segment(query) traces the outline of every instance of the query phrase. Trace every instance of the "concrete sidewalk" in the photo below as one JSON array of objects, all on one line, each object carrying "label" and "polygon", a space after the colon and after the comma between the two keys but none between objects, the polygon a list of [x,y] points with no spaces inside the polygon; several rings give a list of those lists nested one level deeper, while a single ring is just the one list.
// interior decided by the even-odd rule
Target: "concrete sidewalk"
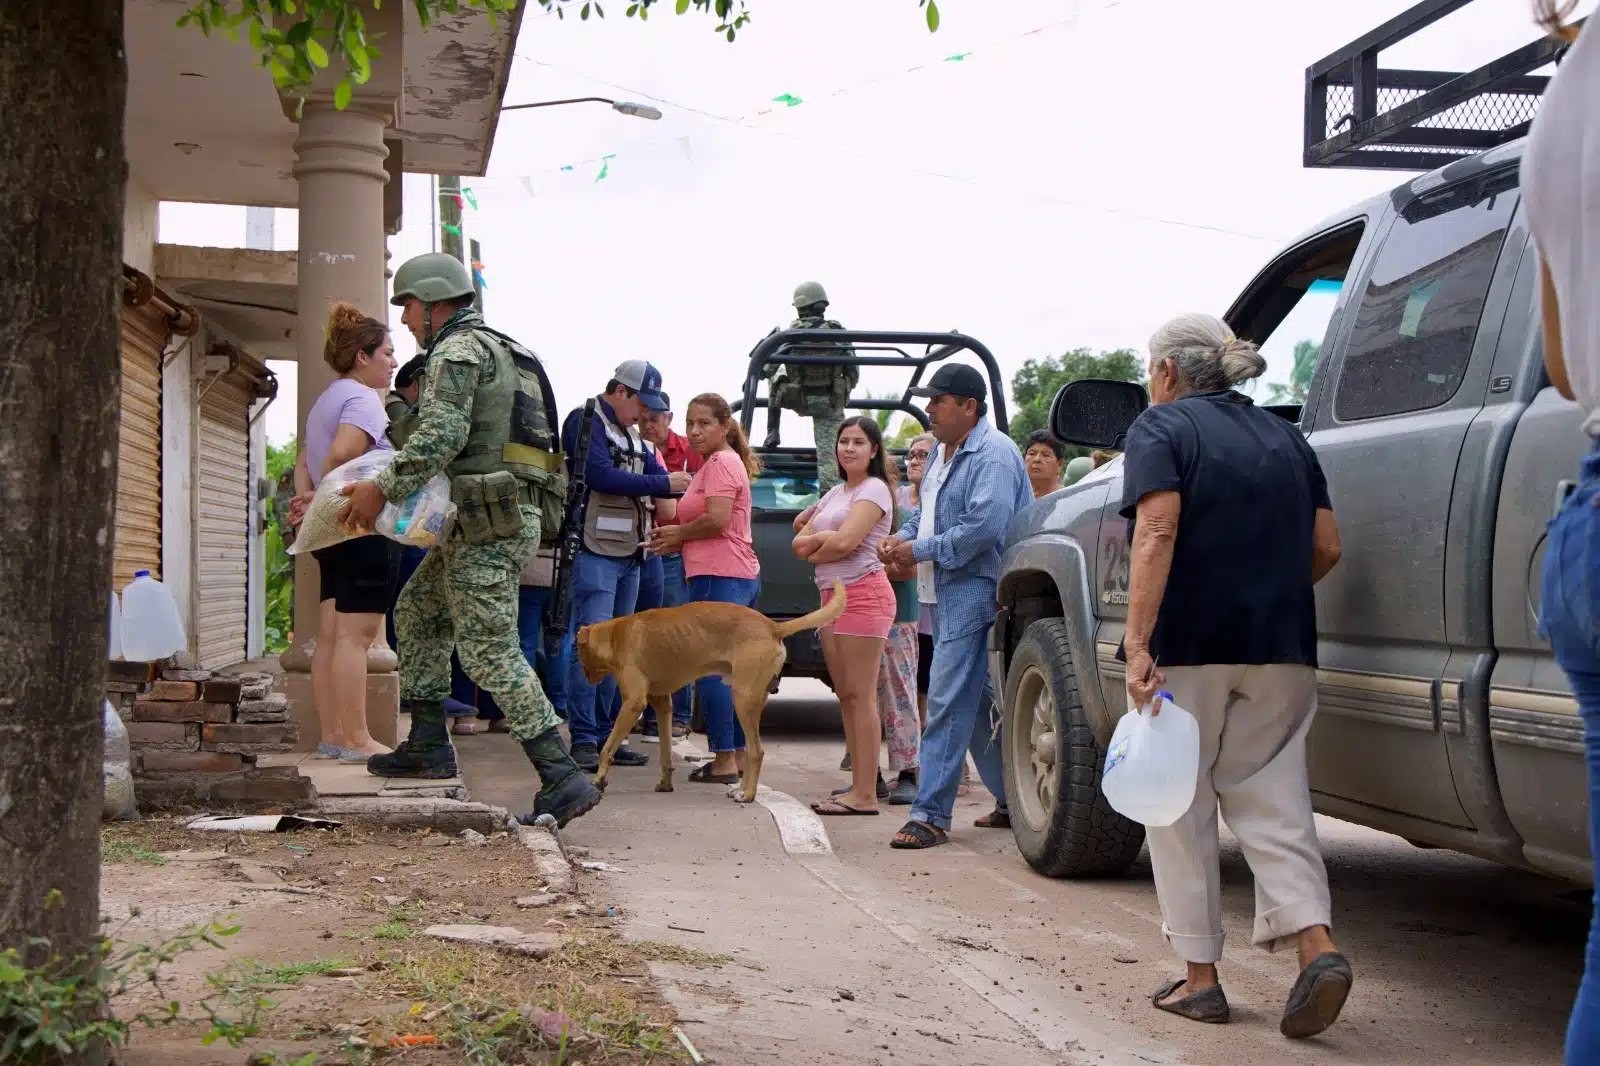
[{"label": "concrete sidewalk", "polygon": [[[1062,999],[1056,977],[983,939],[961,908],[919,897],[917,873],[931,856],[916,856],[887,878],[865,872],[843,855],[786,853],[771,810],[729,801],[724,787],[688,783],[689,764],[678,760],[673,794],[654,793],[659,768],[617,769],[601,806],[563,831],[563,840],[584,846],[618,872],[590,875],[590,894],[622,909],[632,939],[665,941],[733,958],[720,968],[656,967],[696,1047],[714,1063],[806,1065],[843,1062],[993,1066],[1178,1062],[1163,1049],[1148,1046],[1132,1032],[1111,1032]],[[521,810],[529,805],[538,782],[518,747],[503,735],[455,738],[460,763],[475,800]],[[809,803],[812,774],[769,747],[765,783]],[[883,846],[897,824],[893,807],[880,818],[849,819],[879,829]],[[987,797],[977,794],[970,803],[985,810]],[[940,855],[939,865],[970,860]]]}]

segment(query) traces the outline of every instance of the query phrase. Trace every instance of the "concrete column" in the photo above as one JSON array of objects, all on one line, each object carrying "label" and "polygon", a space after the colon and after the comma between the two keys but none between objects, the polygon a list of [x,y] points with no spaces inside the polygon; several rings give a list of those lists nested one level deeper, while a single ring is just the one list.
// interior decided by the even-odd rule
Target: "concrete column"
[{"label": "concrete column", "polygon": [[[300,119],[293,172],[299,187],[297,342],[298,375],[297,430],[303,442],[306,416],[314,402],[336,376],[323,357],[328,312],[332,303],[343,299],[381,321],[387,321],[386,249],[384,188],[388,178],[384,132],[394,119],[393,105],[355,100],[342,112],[327,101],[308,100]],[[319,574],[315,560],[308,554],[296,556],[293,646],[280,657],[303,748],[314,747],[319,730],[310,684],[310,648],[318,627]],[[381,631],[369,657],[368,718],[372,736],[385,744],[395,744],[398,713],[398,682],[395,656]]]}]

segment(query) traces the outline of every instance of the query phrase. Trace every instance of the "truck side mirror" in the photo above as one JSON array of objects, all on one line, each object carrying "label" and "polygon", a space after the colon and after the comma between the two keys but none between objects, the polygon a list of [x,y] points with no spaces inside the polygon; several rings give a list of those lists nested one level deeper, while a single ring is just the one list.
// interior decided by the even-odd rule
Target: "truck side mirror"
[{"label": "truck side mirror", "polygon": [[1150,403],[1144,387],[1131,382],[1103,379],[1081,379],[1064,385],[1054,399],[1050,413],[1050,427],[1053,435],[1065,443],[1101,449],[1121,450],[1128,428]]}]

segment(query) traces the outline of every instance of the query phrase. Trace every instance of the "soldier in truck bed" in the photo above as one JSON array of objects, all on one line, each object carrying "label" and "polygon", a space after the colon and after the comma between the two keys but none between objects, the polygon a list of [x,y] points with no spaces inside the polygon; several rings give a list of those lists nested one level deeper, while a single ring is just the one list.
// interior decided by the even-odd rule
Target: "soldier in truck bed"
[{"label": "soldier in truck bed", "polygon": [[[778,447],[781,410],[785,408],[812,418],[817,459],[819,493],[825,493],[839,480],[835,455],[836,439],[842,423],[846,401],[859,380],[859,368],[854,365],[829,365],[782,363],[770,368],[767,373],[769,384],[767,435],[763,446],[770,449]],[[828,298],[820,283],[807,281],[800,284],[794,291],[793,302],[797,315],[788,329],[845,329],[840,323],[826,317]],[[850,346],[830,345],[791,348],[792,355],[807,356],[854,353]]]}]

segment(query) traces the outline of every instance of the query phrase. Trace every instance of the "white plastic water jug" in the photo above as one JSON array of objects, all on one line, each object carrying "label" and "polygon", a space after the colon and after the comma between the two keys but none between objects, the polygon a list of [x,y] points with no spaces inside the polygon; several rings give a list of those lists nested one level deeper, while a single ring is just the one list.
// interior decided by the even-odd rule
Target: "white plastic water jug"
[{"label": "white plastic water jug", "polygon": [[103,819],[108,820],[128,820],[137,817],[135,789],[131,773],[131,750],[129,737],[125,725],[108,700],[103,702],[103,714],[105,737],[103,764]]},{"label": "white plastic water jug", "polygon": [[165,659],[184,649],[186,638],[176,604],[169,590],[161,583],[150,576],[149,571],[136,571],[134,579],[123,591],[122,654],[130,662],[149,662]]},{"label": "white plastic water jug", "polygon": [[122,658],[122,616],[120,602],[117,594],[113,589],[110,599],[110,624],[108,660],[114,661]]},{"label": "white plastic water jug", "polygon": [[1136,711],[1130,709],[1117,724],[1107,754],[1100,786],[1112,808],[1132,820],[1147,826],[1161,827],[1171,825],[1187,811],[1192,804],[1198,778],[1199,734],[1196,718],[1173,703],[1170,693],[1157,693],[1162,703],[1159,715],[1151,716],[1152,704]]}]

